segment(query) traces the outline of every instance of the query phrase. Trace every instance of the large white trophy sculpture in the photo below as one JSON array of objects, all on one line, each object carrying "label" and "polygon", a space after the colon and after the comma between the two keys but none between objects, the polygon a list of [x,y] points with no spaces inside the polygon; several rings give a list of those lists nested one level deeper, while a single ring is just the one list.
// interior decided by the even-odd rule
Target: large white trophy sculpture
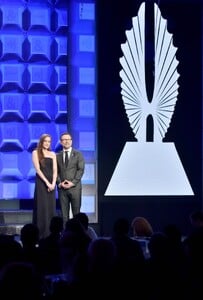
[{"label": "large white trophy sculpture", "polygon": [[[135,137],[137,141],[126,143],[105,193],[105,196],[140,195],[194,195],[193,191],[191,187],[175,147],[174,143],[170,143],[162,142],[171,121],[178,95],[178,81],[179,75],[177,71],[178,62],[176,58],[176,53],[177,49],[173,44],[172,34],[167,31],[167,25],[166,20],[162,17],[158,6],[154,2],[154,86],[152,99],[149,102],[146,89],[145,64],[145,3],[142,3],[137,16],[132,19],[132,29],[126,32],[126,42],[120,46],[124,55],[120,59],[120,63],[122,67],[120,74],[122,80],[121,87],[121,93],[127,116]],[[153,137],[152,141],[147,141],[147,128],[149,117],[152,121],[153,127]]]}]

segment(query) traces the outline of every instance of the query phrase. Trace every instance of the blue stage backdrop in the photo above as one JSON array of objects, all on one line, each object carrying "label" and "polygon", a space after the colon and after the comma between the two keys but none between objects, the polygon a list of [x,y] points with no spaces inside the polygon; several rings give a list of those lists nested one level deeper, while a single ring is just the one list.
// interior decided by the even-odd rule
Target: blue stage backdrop
[{"label": "blue stage backdrop", "polygon": [[7,200],[15,199],[29,201],[33,199],[35,173],[31,159],[31,153],[42,133],[48,133],[52,135],[52,150],[58,152],[60,148],[59,139],[60,133],[68,130],[73,136],[73,146],[82,151],[86,162],[86,168],[83,180],[83,187],[82,210],[88,214],[91,222],[97,222],[97,214],[96,171],[97,167],[96,128],[96,82],[95,78],[96,62],[95,35],[95,1],[44,1],[25,1],[15,0],[11,2],[0,0],[0,145],[0,199]]}]

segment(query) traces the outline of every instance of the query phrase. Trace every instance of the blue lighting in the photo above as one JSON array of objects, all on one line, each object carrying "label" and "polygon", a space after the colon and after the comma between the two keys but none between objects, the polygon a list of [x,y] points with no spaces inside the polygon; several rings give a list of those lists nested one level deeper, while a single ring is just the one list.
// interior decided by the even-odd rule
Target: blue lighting
[{"label": "blue lighting", "polygon": [[60,149],[59,137],[62,132],[69,130],[73,136],[74,146],[83,152],[86,162],[86,168],[83,180],[83,199],[82,210],[90,214],[90,222],[97,222],[96,167],[97,160],[96,133],[96,66],[95,33],[96,29],[95,22],[95,1],[82,1],[73,0],[68,2],[64,0],[58,1],[39,1],[33,0],[27,1],[13,0],[11,4],[0,0],[0,9],[2,17],[2,23],[0,29],[0,169],[0,199],[8,199],[29,200],[33,199],[35,173],[31,159],[31,152],[35,147],[40,135],[45,132],[52,134],[52,147],[57,153]]}]

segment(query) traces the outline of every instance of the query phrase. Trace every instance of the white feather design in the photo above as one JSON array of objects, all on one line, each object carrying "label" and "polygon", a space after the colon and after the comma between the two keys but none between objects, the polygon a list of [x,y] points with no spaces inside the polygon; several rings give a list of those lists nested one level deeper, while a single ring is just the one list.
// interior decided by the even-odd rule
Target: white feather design
[{"label": "white feather design", "polygon": [[147,127],[147,117],[151,114],[154,124],[154,131],[153,142],[160,142],[164,137],[170,124],[177,98],[178,92],[178,79],[179,75],[177,71],[178,62],[175,56],[177,49],[173,45],[172,35],[167,30],[166,20],[162,18],[158,6],[154,3],[154,35],[155,55],[154,59],[155,63],[154,67],[155,71],[154,80],[154,88],[152,100],[153,101],[149,102],[146,89],[145,66],[145,3],[142,3],[138,12],[138,16],[132,19],[132,29],[126,32],[127,41],[121,45],[123,55],[120,59],[120,64],[122,65],[122,69],[119,74],[122,80],[121,85],[121,94],[130,125],[138,141],[146,141]]}]

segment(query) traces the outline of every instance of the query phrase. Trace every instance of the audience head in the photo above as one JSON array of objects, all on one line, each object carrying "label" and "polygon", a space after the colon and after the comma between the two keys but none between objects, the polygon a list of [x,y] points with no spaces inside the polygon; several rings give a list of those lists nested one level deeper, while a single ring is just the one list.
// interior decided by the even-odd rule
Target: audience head
[{"label": "audience head", "polygon": [[203,211],[199,210],[197,211],[195,211],[190,214],[190,222],[193,228],[195,228],[202,227],[203,225]]},{"label": "audience head", "polygon": [[185,248],[187,252],[187,254],[191,261],[198,263],[198,268],[203,265],[203,255],[202,257],[203,249],[203,226],[199,226],[201,227],[194,228],[194,229],[184,241]]},{"label": "audience head", "polygon": [[73,219],[70,219],[66,222],[65,229],[63,233],[63,235],[61,239],[61,246],[67,248],[67,247],[77,249],[80,251],[85,251],[91,239],[90,238],[86,232],[86,231],[80,222],[75,218],[71,218]]},{"label": "audience head", "polygon": [[26,246],[33,247],[37,245],[39,241],[39,228],[35,225],[31,223],[27,223],[29,224],[26,224],[22,227],[20,235],[21,243],[22,241],[23,246]]},{"label": "audience head", "polygon": [[63,230],[63,221],[62,217],[58,216],[53,216],[55,217],[52,217],[50,224],[50,232],[55,234],[56,233],[61,233]]},{"label": "audience head", "polygon": [[85,229],[83,225],[81,223],[77,218],[74,217],[70,219],[66,222],[65,227],[65,232],[70,232],[75,234],[80,235],[85,233]]},{"label": "audience head", "polygon": [[147,219],[143,217],[138,217],[140,216],[133,218],[131,225],[133,231],[133,235],[136,237],[151,237],[152,233],[153,235],[153,230],[151,225]]},{"label": "audience head", "polygon": [[88,258],[90,271],[97,271],[104,272],[102,271],[108,272],[109,268],[111,268],[114,264],[117,256],[117,252],[116,247],[112,240],[103,238],[97,238],[99,239],[92,240],[89,245],[88,250]]},{"label": "audience head", "polygon": [[128,220],[125,218],[120,218],[116,220],[114,224],[113,229],[115,235],[128,235],[130,229],[130,225]]},{"label": "audience head", "polygon": [[182,238],[181,232],[177,225],[173,224],[169,224],[164,227],[164,232],[171,242],[178,243],[182,242],[181,241],[181,237]]},{"label": "audience head", "polygon": [[85,230],[86,230],[88,229],[89,221],[88,217],[85,213],[81,212],[77,214],[73,217],[76,219],[81,223]]}]

